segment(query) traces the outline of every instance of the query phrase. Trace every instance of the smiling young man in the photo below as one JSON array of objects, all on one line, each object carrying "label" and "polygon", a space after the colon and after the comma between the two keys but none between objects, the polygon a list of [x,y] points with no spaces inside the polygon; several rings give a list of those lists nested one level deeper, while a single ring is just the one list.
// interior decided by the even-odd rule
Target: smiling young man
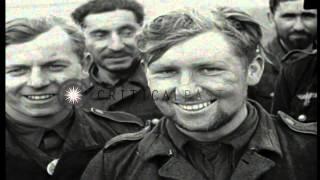
[{"label": "smiling young man", "polygon": [[136,45],[135,38],[142,25],[144,18],[144,14],[143,7],[138,2],[130,0],[94,0],[86,3],[77,8],[72,14],[74,21],[80,26],[83,31],[85,36],[86,46],[88,52],[88,58],[92,63],[89,69],[90,78],[86,80],[88,87],[84,94],[86,98],[85,105],[92,106],[106,110],[119,111],[123,111],[131,113],[145,120],[155,117],[159,117],[162,115],[155,105],[151,96],[141,64]]},{"label": "smiling young man", "polygon": [[31,19],[21,18],[6,22],[6,81],[5,85],[6,89],[5,109],[6,113],[6,180],[18,180],[23,179],[27,180],[64,179],[79,179],[86,165],[93,156],[104,144],[108,140],[117,134],[140,130],[144,123],[134,116],[126,114],[106,112],[95,108],[83,109],[61,101],[64,97],[64,86],[71,80],[80,80],[87,77],[83,70],[83,54],[85,46],[83,35],[75,28],[64,23],[62,19],[56,18]]},{"label": "smiling young man", "polygon": [[[281,68],[291,61],[283,57],[289,52],[297,49],[309,52],[316,48],[315,43],[317,36],[317,9],[305,9],[304,4],[305,0],[269,0],[270,13],[268,15],[271,22],[275,30],[275,34],[265,46],[265,53],[268,60],[265,64],[265,69],[261,79],[260,83],[253,87],[249,88],[249,98],[253,99],[259,102],[266,110],[271,111],[271,106],[275,91],[275,79],[278,78]],[[294,83],[293,81],[288,83]]]},{"label": "smiling young man", "polygon": [[159,124],[150,131],[148,126],[140,132],[118,136],[110,140],[89,164],[83,175],[82,180],[96,179],[123,180],[167,180],[171,179],[184,180],[234,179],[235,180],[312,179],[316,178],[316,132],[300,128],[293,119],[288,119],[284,113],[282,119],[274,117],[269,114],[256,102],[247,100],[247,87],[258,83],[263,70],[263,60],[260,56],[260,48],[261,30],[258,24],[247,14],[237,10],[226,8],[218,8],[207,12],[201,8],[201,13],[194,10],[173,12],[158,17],[145,26],[137,42],[143,57],[148,84],[151,90],[155,92],[155,102],[164,115]]}]

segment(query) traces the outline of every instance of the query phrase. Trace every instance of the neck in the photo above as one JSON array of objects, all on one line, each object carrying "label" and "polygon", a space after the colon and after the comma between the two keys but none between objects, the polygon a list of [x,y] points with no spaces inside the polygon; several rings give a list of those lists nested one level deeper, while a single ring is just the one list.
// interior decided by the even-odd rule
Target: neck
[{"label": "neck", "polygon": [[116,73],[113,73],[109,71],[98,66],[97,67],[97,78],[103,82],[107,83],[108,84],[113,85],[117,83],[120,79],[120,75],[119,77]]},{"label": "neck", "polygon": [[224,137],[230,134],[235,130],[243,123],[246,118],[248,113],[246,104],[243,105],[243,106],[236,114],[232,119],[231,121],[215,130],[203,132],[191,132],[181,128],[182,127],[177,126],[178,131],[179,130],[186,135],[197,141],[204,142],[213,142],[223,138]]},{"label": "neck", "polygon": [[8,106],[6,106],[6,113],[12,118],[10,119],[16,123],[31,126],[35,127],[39,127],[51,129],[64,120],[69,116],[72,111],[71,109],[65,109],[61,111],[58,112],[60,113],[55,113],[54,115],[38,117],[31,117],[19,112],[12,108]]}]

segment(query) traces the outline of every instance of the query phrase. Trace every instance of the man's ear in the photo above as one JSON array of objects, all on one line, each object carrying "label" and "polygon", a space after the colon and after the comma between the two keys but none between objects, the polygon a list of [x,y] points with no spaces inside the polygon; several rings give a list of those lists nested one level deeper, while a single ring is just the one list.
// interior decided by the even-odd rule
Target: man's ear
[{"label": "man's ear", "polygon": [[249,86],[253,86],[259,83],[260,80],[262,76],[264,68],[264,59],[259,55],[257,55],[249,65],[248,67],[247,74],[247,83]]},{"label": "man's ear", "polygon": [[274,26],[274,14],[272,12],[268,12],[267,15],[268,19],[272,26],[273,24]]},{"label": "man's ear", "polygon": [[150,84],[149,81],[149,77],[148,79],[149,75],[149,72],[150,74],[148,67],[145,62],[142,62],[142,66],[144,67],[144,72],[146,76],[147,82],[147,84],[148,88]]},{"label": "man's ear", "polygon": [[85,52],[84,54],[84,58],[81,65],[82,65],[84,71],[88,72],[90,68],[91,64],[92,66],[93,60],[92,56],[89,52]]},{"label": "man's ear", "polygon": [[79,78],[83,79],[87,78],[89,75],[89,71],[90,67],[93,62],[93,59],[90,53],[86,52],[84,54],[84,58],[81,62],[82,69],[81,74],[80,76],[82,76]]}]

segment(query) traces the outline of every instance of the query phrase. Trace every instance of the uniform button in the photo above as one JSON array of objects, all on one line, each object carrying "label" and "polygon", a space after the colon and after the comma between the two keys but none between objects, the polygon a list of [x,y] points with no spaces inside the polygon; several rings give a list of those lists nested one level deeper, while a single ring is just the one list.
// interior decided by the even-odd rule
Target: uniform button
[{"label": "uniform button", "polygon": [[306,115],[302,114],[298,116],[298,120],[302,122],[305,122],[307,119]]},{"label": "uniform button", "polygon": [[155,119],[151,119],[153,120],[151,121],[153,125],[157,125],[160,121],[159,119],[153,118]]},{"label": "uniform button", "polygon": [[273,92],[271,92],[270,95],[270,97],[274,97],[275,93]]}]

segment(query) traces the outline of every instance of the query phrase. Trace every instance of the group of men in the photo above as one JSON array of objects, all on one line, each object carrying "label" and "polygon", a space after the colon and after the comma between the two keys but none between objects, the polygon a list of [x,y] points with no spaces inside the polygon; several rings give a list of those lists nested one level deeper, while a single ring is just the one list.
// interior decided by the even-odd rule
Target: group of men
[{"label": "group of men", "polygon": [[162,179],[199,180],[225,179],[246,180],[293,179],[300,180],[317,178],[317,121],[316,117],[317,81],[316,60],[317,10],[303,8],[304,0],[270,0],[270,18],[276,30],[276,37],[267,45],[261,44],[262,32],[260,26],[251,16],[242,11],[227,7],[219,7],[208,10],[183,10],[166,13],[144,24],[144,6],[133,0],[91,0],[78,7],[70,16],[79,27],[74,27],[55,17],[34,19],[20,18],[6,22],[6,180],[24,179],[41,180],[51,179],[112,180],[158,180]]}]

